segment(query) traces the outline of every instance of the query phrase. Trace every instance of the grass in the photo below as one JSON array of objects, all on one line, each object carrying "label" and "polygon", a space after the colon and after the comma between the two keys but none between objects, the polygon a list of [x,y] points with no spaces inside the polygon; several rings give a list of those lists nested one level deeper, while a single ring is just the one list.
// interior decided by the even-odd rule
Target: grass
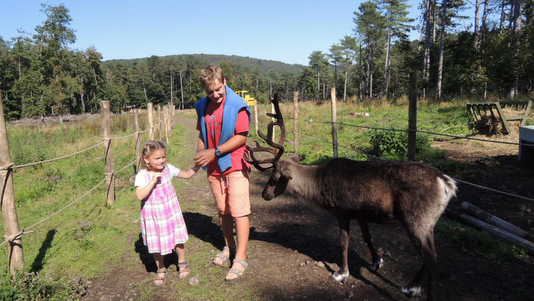
[{"label": "grass", "polygon": [[[15,279],[9,276],[7,255],[0,257],[0,263],[4,268],[0,273],[0,299],[39,300],[69,300],[83,292],[85,281],[112,267],[114,263],[121,262],[126,253],[136,257],[138,250],[124,249],[131,233],[139,233],[139,206],[131,180],[135,170],[131,167],[116,175],[116,201],[112,207],[106,206],[106,185],[99,186],[95,191],[55,217],[36,226],[31,233],[23,237],[25,268]],[[99,146],[85,153],[54,162],[14,170],[16,208],[21,230],[31,226],[76,200],[104,178],[105,171],[103,147]],[[88,148],[102,141],[100,120],[95,118],[77,122],[40,126],[13,126],[8,128],[12,159],[15,165],[24,164],[63,156]],[[360,152],[372,149],[372,130],[367,127],[407,129],[408,108],[407,103],[341,102],[337,104],[338,120],[339,156],[363,160],[368,158]],[[304,164],[319,163],[332,157],[330,110],[330,103],[307,102],[299,104],[299,153],[304,154]],[[467,126],[467,114],[464,103],[435,103],[421,102],[418,108],[418,125],[420,130],[455,135],[466,135],[471,133]],[[515,248],[464,226],[465,231],[455,231],[461,225],[442,221],[439,225],[440,236],[452,245],[458,242],[470,241],[465,247],[474,251],[485,250],[483,255],[492,260],[506,260],[522,255]],[[180,296],[185,300],[225,300],[233,297],[251,300],[260,300],[254,290],[229,291],[220,285],[221,272],[205,265],[201,285],[180,287]],[[176,124],[168,150],[168,156],[176,166],[190,166],[192,153],[196,143],[183,139],[184,129]],[[134,160],[133,138],[112,139],[115,170],[120,169]],[[187,256],[194,262],[208,262],[213,255],[213,245],[197,238],[188,242],[190,248],[198,251]],[[131,115],[117,115],[112,120],[113,137],[124,137],[134,132]],[[441,168],[452,169],[461,167],[444,160],[440,152],[428,148],[417,155],[420,160],[428,161]],[[195,201],[182,203],[183,212],[199,212],[202,207],[212,207],[212,196],[198,196]],[[287,140],[294,140],[293,103],[282,103],[281,107],[287,128]],[[259,105],[260,131],[265,132],[269,119],[265,114],[271,106]],[[147,300],[157,293],[148,282],[139,285],[142,300]],[[177,192],[186,189],[196,182],[175,181]],[[146,130],[146,115],[140,114],[141,131]],[[203,218],[216,220],[216,211],[207,212]],[[181,115],[196,119],[193,111],[181,111]],[[424,134],[427,140],[447,138]],[[144,133],[139,141],[148,141],[148,134]],[[353,115],[357,112],[368,112],[370,116]],[[294,146],[288,146],[287,153],[295,152]],[[250,140],[260,140],[254,132]]]}]

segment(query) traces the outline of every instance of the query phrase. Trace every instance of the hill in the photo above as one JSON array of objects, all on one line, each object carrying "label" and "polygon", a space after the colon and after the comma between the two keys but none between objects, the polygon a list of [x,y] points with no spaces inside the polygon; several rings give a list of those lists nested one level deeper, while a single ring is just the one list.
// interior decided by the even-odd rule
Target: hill
[{"label": "hill", "polygon": [[[301,72],[305,66],[298,64],[289,64],[278,61],[268,60],[232,55],[206,54],[181,54],[179,55],[173,55],[160,57],[167,59],[184,59],[187,57],[192,56],[199,60],[205,61],[209,64],[219,64],[221,60],[225,60],[231,64],[245,67],[251,70],[257,67],[263,75],[268,75],[271,69],[280,74],[284,72],[297,73]],[[110,60],[104,61],[104,65],[119,63],[131,65],[135,62],[147,60],[148,58]]]}]

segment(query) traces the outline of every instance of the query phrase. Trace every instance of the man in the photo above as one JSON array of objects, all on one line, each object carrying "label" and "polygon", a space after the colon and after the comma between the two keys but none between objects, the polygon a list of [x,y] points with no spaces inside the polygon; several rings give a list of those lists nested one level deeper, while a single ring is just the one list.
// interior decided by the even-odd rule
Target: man
[{"label": "man", "polygon": [[[213,259],[213,263],[220,266],[225,265],[231,257],[235,256],[231,268],[226,276],[226,281],[234,281],[239,279],[247,268],[246,257],[246,252],[249,236],[249,217],[250,213],[249,182],[250,165],[245,160],[247,134],[249,133],[250,111],[245,101],[228,87],[221,68],[210,65],[202,69],[199,77],[203,88],[207,95],[195,104],[198,119],[197,128],[200,132],[198,142],[198,150],[194,159],[196,164],[204,167],[207,171],[208,178],[219,212],[220,222],[226,245],[220,253]],[[233,230],[234,220],[236,229],[237,243],[234,239]]]}]

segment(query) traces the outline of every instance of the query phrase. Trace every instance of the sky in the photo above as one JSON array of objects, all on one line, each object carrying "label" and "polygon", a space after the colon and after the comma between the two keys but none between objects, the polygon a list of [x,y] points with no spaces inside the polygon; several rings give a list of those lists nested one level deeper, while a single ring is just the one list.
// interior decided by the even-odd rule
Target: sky
[{"label": "sky", "polygon": [[[46,18],[45,13],[41,11],[41,3],[56,6],[62,4],[68,8],[72,20],[69,27],[75,31],[76,42],[69,47],[82,51],[92,46],[103,55],[103,60],[145,58],[153,55],[162,56],[184,54],[218,54],[242,56],[253,58],[280,61],[285,63],[308,65],[310,54],[314,51],[322,51],[328,53],[331,46],[338,43],[345,36],[353,34],[353,14],[364,0],[269,0],[253,1],[231,0],[223,1],[201,0],[96,0],[0,0],[0,35],[6,42],[20,35],[19,29],[31,35],[35,34],[35,26],[42,25]],[[418,0],[409,0],[408,4],[413,6],[409,17],[415,19],[420,16],[416,8]]]}]

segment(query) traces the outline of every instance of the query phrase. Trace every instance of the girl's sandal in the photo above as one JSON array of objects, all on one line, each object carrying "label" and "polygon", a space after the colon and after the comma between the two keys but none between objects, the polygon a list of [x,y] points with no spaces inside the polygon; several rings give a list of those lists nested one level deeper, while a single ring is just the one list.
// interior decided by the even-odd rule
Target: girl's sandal
[{"label": "girl's sandal", "polygon": [[[166,282],[167,272],[167,270],[158,270],[156,273],[156,277],[154,280],[154,286],[159,287],[163,286]],[[164,273],[162,274],[165,276],[161,277],[157,275],[161,274]]]},{"label": "girl's sandal", "polygon": [[[184,279],[190,276],[190,268],[188,264],[188,262],[181,262],[183,263],[178,263],[178,264],[179,280]],[[184,274],[186,275],[181,275]]]}]

